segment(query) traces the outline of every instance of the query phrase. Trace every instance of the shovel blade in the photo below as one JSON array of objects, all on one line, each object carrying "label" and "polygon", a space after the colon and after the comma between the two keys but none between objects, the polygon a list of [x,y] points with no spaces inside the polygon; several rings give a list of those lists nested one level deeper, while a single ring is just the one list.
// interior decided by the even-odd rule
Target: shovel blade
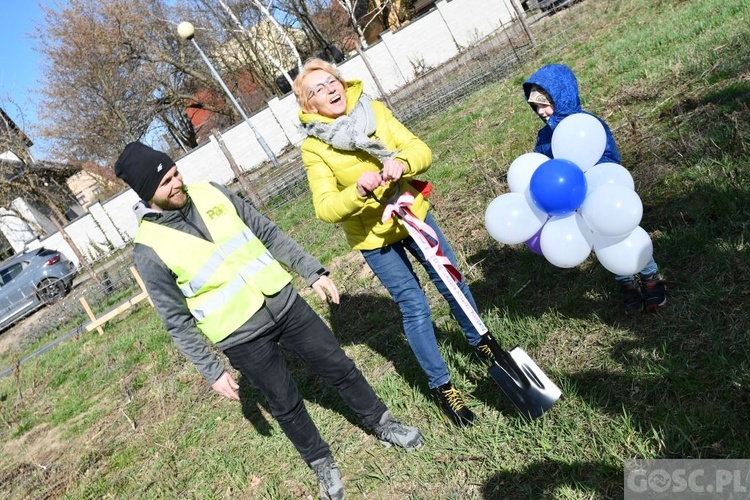
[{"label": "shovel blade", "polygon": [[490,375],[522,414],[529,419],[534,419],[539,417],[549,410],[563,393],[546,375],[527,354],[524,350],[517,346],[512,350],[507,352],[505,356],[495,360],[488,370]]}]

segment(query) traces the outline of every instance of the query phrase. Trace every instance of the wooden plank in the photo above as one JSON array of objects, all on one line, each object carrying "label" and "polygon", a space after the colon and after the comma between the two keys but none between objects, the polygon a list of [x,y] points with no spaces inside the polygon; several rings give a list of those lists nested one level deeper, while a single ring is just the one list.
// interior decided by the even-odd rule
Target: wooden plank
[{"label": "wooden plank", "polygon": [[84,297],[80,297],[80,301],[89,317],[92,321],[84,327],[88,333],[96,328],[101,336],[104,333],[102,325],[119,315],[143,300],[148,300],[153,308],[153,303],[150,298],[141,277],[134,266],[130,266],[130,270],[142,292],[138,294],[119,305],[99,318],[97,319]]},{"label": "wooden plank", "polygon": [[[82,297],[79,299],[84,309],[88,315],[92,322],[96,322],[96,317],[84,297]],[[103,329],[97,325],[97,326],[90,328],[90,330],[87,326],[87,331],[90,331],[96,328],[101,336],[104,332]]]},{"label": "wooden plank", "polygon": [[153,303],[148,295],[147,289],[146,288],[140,275],[137,271],[137,269],[133,266],[129,268],[135,279],[137,283],[141,289],[143,293],[147,295],[150,304],[153,308]]},{"label": "wooden plank", "polygon": [[116,308],[110,311],[99,318],[94,320],[86,326],[86,331],[91,331],[96,328],[102,333],[101,325],[121,314],[139,302],[148,298],[148,294],[142,292],[116,307]]}]

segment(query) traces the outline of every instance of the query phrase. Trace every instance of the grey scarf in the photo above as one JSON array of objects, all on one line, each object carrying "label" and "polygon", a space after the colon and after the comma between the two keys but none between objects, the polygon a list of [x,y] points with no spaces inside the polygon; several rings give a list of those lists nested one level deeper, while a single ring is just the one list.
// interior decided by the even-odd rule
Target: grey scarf
[{"label": "grey scarf", "polygon": [[327,124],[317,121],[300,125],[299,129],[302,134],[315,137],[336,148],[347,151],[363,150],[377,158],[381,163],[394,157],[399,151],[391,151],[376,137],[371,139],[369,136],[375,132],[376,126],[374,114],[370,98],[362,95],[350,113],[337,118],[332,123]]}]

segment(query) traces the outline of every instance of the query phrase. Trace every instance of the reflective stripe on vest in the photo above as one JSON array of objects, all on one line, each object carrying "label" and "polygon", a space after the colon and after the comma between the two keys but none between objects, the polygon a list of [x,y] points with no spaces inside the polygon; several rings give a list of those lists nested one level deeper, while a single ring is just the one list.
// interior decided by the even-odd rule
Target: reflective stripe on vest
[{"label": "reflective stripe on vest", "polygon": [[198,321],[202,320],[210,314],[220,308],[223,304],[232,299],[245,284],[245,276],[254,276],[267,265],[271,264],[274,260],[270,252],[266,252],[257,259],[249,264],[243,269],[228,283],[223,286],[211,299],[204,302],[198,307],[191,312]]},{"label": "reflective stripe on vest", "polygon": [[256,236],[247,228],[241,233],[230,240],[222,244],[209,259],[209,260],[191,281],[181,287],[182,292],[185,297],[192,297],[206,284],[215,270],[220,266],[226,255],[230,254],[239,249],[248,242],[252,240]]},{"label": "reflective stripe on vest", "polygon": [[142,220],[134,241],[152,248],[167,266],[177,277],[176,281],[199,328],[211,341],[217,342],[225,338],[237,329],[262,307],[266,297],[277,293],[293,279],[273,257],[267,249],[240,218],[230,200],[219,190],[207,183],[198,183],[186,188],[195,207],[205,224],[214,242],[165,226]]}]

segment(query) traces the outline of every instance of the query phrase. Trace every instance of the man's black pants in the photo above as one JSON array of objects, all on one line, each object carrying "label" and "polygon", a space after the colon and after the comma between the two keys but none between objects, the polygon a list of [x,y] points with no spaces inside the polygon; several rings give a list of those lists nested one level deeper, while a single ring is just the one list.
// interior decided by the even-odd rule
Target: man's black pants
[{"label": "man's black pants", "polygon": [[344,401],[358,416],[365,427],[372,428],[379,423],[380,418],[387,409],[352,360],[347,357],[331,330],[301,297],[297,296],[292,308],[272,329],[261,336],[246,343],[229,348],[224,352],[234,368],[241,372],[245,378],[266,397],[272,414],[307,464],[328,454],[329,448],[308,413],[289,370],[279,344],[292,351],[308,364],[314,373],[321,377],[338,392]]}]

